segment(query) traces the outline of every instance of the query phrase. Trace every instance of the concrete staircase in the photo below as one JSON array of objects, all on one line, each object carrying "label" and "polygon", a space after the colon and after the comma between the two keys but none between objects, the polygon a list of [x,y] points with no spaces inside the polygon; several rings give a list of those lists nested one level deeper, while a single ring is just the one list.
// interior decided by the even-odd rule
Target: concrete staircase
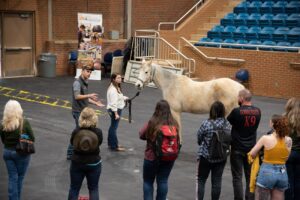
[{"label": "concrete staircase", "polygon": [[234,7],[238,5],[243,0],[232,0],[218,8],[214,14],[214,16],[207,16],[207,19],[205,23],[199,25],[198,29],[197,27],[197,32],[191,34],[190,36],[190,40],[193,41],[198,41],[200,38],[205,37],[207,36],[207,32],[213,28],[216,25],[220,24],[220,21],[227,13],[232,12],[233,12]]}]

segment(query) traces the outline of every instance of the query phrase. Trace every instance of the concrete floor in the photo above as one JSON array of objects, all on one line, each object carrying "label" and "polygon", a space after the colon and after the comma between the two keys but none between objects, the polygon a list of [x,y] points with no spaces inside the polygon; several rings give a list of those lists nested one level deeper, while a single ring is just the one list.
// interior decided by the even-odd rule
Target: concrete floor
[{"label": "concrete floor", "polygon": [[[24,110],[25,117],[31,122],[36,138],[36,153],[32,157],[29,168],[24,181],[23,192],[23,200],[60,200],[67,199],[69,184],[69,170],[70,162],[66,160],[66,151],[69,141],[70,135],[75,123],[71,115],[70,105],[67,101],[71,100],[72,77],[42,78],[36,77],[32,78],[0,79],[0,115],[1,119],[5,103],[11,98],[16,98],[21,104]],[[141,94],[133,102],[133,123],[129,124],[125,119],[121,121],[118,131],[118,137],[121,145],[129,149],[121,153],[107,151],[107,132],[109,125],[109,119],[104,108],[99,109],[101,114],[99,123],[104,135],[104,141],[101,147],[101,155],[103,159],[103,167],[100,179],[100,196],[102,200],[135,200],[142,199],[142,167],[145,142],[138,139],[138,131],[153,113],[156,102],[162,98],[160,90],[152,88],[145,88]],[[180,156],[176,162],[169,181],[168,200],[194,200],[195,192],[196,156],[198,146],[196,140],[196,133],[201,123],[209,115],[196,115],[184,113],[182,117],[184,142]],[[272,114],[283,112],[286,100],[262,97],[254,97],[253,103],[262,109],[262,119],[257,133],[261,135],[268,130],[269,119]],[[232,181],[229,161],[227,163],[223,176],[221,199],[233,199]],[[89,91],[98,93],[100,98],[106,100],[106,90],[109,84],[109,79],[98,81],[90,81]],[[0,200],[7,200],[7,173],[3,159],[0,159]],[[134,95],[136,91],[133,85],[124,83],[123,88],[124,94],[130,97]],[[205,199],[210,199],[210,178],[206,186]],[[85,181],[81,190],[81,195],[88,195]],[[128,111],[126,108],[123,113],[124,118],[128,118]],[[1,142],[0,149],[1,156],[3,147]]]}]

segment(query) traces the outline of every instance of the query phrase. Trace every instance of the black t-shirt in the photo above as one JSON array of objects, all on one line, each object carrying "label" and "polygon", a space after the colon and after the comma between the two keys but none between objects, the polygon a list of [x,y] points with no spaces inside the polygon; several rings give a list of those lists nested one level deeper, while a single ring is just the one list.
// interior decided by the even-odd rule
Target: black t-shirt
[{"label": "black t-shirt", "polygon": [[261,117],[261,112],[259,108],[252,106],[247,106],[243,105],[243,106],[233,109],[232,111],[227,118],[231,125],[232,125],[232,129],[231,133],[232,137],[232,149],[235,150],[241,151],[246,153],[249,152],[256,142],[256,137],[257,133],[256,133]]}]

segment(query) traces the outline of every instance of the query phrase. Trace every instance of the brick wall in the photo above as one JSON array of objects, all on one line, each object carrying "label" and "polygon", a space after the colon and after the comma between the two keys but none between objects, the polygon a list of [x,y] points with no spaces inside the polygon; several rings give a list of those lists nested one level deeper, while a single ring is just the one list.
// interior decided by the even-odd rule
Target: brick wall
[{"label": "brick wall", "polygon": [[[235,62],[227,62],[226,64],[216,61],[212,62],[208,62],[200,56],[195,51],[188,47],[185,47],[184,52],[189,57],[196,59],[196,70],[195,77],[198,77],[202,81],[209,80],[215,78],[226,77],[235,78],[235,73],[240,69],[247,69],[250,75],[248,87],[255,95],[284,98],[296,97],[300,98],[300,57],[298,53],[270,52],[262,51],[230,49],[210,48],[202,47],[198,48],[208,56],[213,57],[219,57],[243,59],[247,62],[240,66],[235,66]],[[296,69],[290,66],[290,63],[298,63],[298,68]]]}]

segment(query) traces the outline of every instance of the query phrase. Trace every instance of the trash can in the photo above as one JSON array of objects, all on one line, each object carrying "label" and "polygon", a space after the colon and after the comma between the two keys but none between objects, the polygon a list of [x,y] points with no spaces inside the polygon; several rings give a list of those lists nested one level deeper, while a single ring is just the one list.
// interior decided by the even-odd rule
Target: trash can
[{"label": "trash can", "polygon": [[47,78],[55,77],[56,75],[56,55],[51,53],[42,53],[39,58],[38,69],[38,76],[43,77],[49,77]]}]

